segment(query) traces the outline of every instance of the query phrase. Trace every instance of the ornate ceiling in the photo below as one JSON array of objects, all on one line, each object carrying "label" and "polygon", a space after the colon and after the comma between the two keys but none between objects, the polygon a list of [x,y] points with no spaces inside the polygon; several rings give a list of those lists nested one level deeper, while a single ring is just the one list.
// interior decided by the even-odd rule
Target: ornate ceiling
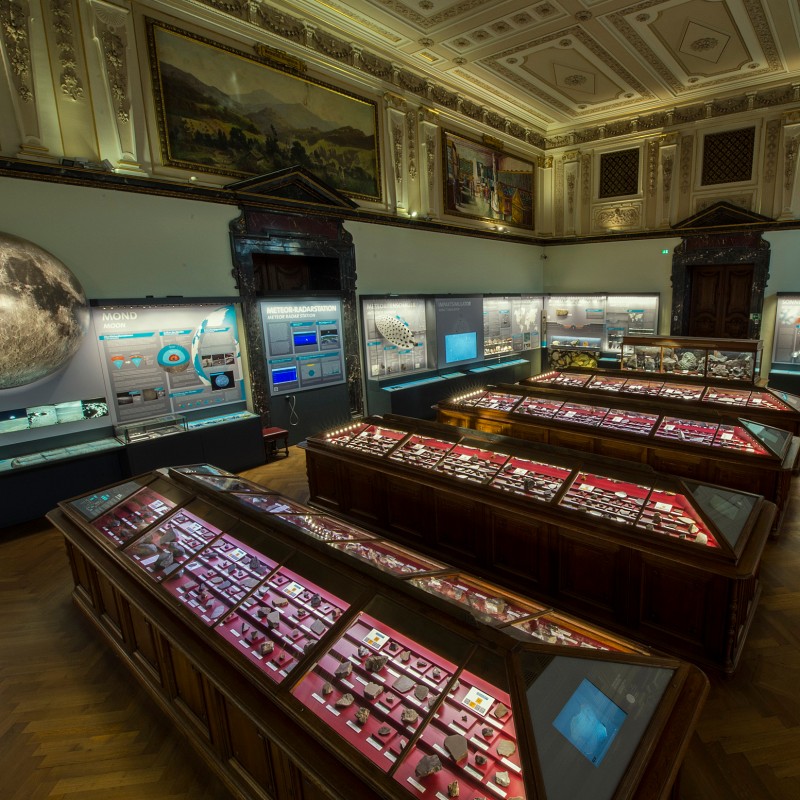
[{"label": "ornate ceiling", "polygon": [[[428,78],[433,84],[473,102],[479,102],[542,135],[550,136],[639,116],[673,112],[702,103],[743,104],[745,109],[797,98],[800,81],[800,0],[492,0],[291,0],[267,4],[355,46],[370,57],[385,58],[409,73]],[[210,2],[221,9],[224,3]]]}]

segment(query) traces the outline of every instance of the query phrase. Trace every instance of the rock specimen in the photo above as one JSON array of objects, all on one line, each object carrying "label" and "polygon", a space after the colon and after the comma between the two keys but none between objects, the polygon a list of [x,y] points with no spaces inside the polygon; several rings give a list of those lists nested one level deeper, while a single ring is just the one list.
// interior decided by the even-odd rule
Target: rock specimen
[{"label": "rock specimen", "polygon": [[348,707],[353,704],[354,700],[354,696],[349,693],[344,693],[335,703],[336,708],[344,708]]},{"label": "rock specimen", "polygon": [[425,755],[420,759],[415,768],[415,774],[417,778],[423,778],[442,770],[442,765],[438,756],[434,755]]},{"label": "rock specimen", "polygon": [[494,734],[494,729],[490,727],[486,727],[482,728],[481,732],[484,738],[491,738]]},{"label": "rock specimen", "polygon": [[364,667],[368,670],[374,672],[379,672],[385,665],[389,661],[389,656],[376,655],[372,655],[367,658],[364,663]]},{"label": "rock specimen", "polygon": [[322,688],[322,692],[323,696],[327,696],[331,694],[333,690],[333,685],[329,682],[325,682]]},{"label": "rock specimen", "polygon": [[383,687],[379,684],[372,682],[368,682],[364,688],[364,695],[369,699],[373,700],[379,696],[383,692]]},{"label": "rock specimen", "polygon": [[267,614],[266,621],[269,628],[273,629],[278,627],[280,623],[280,615],[278,611],[272,611]]},{"label": "rock specimen", "polygon": [[516,747],[515,743],[510,740],[501,740],[497,745],[496,749],[498,754],[503,757],[507,757],[512,755],[516,751]]},{"label": "rock specimen", "polygon": [[401,714],[401,721],[404,723],[413,723],[418,719],[418,715],[415,709],[411,708],[404,708]]},{"label": "rock specimen", "polygon": [[309,605],[313,608],[316,608],[320,606],[322,601],[319,594],[313,594],[309,601]]},{"label": "rock specimen", "polygon": [[410,690],[415,684],[413,680],[407,676],[401,675],[394,681],[393,688],[400,693],[404,693]]},{"label": "rock specimen", "polygon": [[428,695],[429,689],[426,685],[422,684],[418,684],[414,690],[414,694],[417,699],[421,701],[424,701]]},{"label": "rock specimen", "polygon": [[286,607],[288,604],[288,599],[281,597],[277,597],[273,599],[273,606],[280,608]]},{"label": "rock specimen", "polygon": [[501,703],[497,703],[494,709],[494,716],[498,719],[503,719],[509,713],[508,709],[505,705]]},{"label": "rock specimen", "polygon": [[475,763],[478,765],[485,765],[487,762],[487,757],[481,753],[477,753],[475,756]]},{"label": "rock specimen", "polygon": [[355,717],[357,724],[363,726],[366,722],[369,717],[370,713],[370,708],[362,707],[358,709]]},{"label": "rock specimen", "polygon": [[457,780],[449,784],[448,783],[447,791],[448,797],[458,797],[460,792],[459,785]]},{"label": "rock specimen", "polygon": [[310,627],[310,630],[317,635],[321,636],[327,630],[325,625],[322,621],[317,619],[313,623]]},{"label": "rock specimen", "polygon": [[274,644],[271,640],[267,640],[260,645],[260,651],[261,655],[267,655],[273,652],[274,648]]},{"label": "rock specimen", "polygon": [[499,772],[495,773],[495,781],[499,786],[504,787],[508,787],[510,784],[510,779],[509,775],[507,771],[503,772]]},{"label": "rock specimen", "polygon": [[382,725],[377,731],[378,735],[382,736],[386,736],[391,732],[391,728],[390,727],[386,725]]},{"label": "rock specimen", "polygon": [[348,660],[346,660],[341,662],[335,671],[335,677],[346,677],[350,675],[352,671],[352,663]]},{"label": "rock specimen", "polygon": [[366,646],[362,645],[358,647],[358,655],[361,659],[368,655],[370,651],[369,650]]},{"label": "rock specimen", "polygon": [[439,668],[435,668],[432,672],[432,678],[437,681],[440,680],[441,676],[441,671]]},{"label": "rock specimen", "polygon": [[444,740],[444,745],[447,750],[455,761],[459,762],[467,758],[468,752],[468,745],[467,740],[463,735],[457,734],[447,736]]}]

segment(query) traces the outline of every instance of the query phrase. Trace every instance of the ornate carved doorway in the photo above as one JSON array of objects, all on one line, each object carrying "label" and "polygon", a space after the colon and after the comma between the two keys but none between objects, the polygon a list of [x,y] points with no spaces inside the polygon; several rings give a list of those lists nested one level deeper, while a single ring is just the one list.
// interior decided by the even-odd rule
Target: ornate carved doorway
[{"label": "ornate carved doorway", "polygon": [[[688,233],[693,229],[720,228],[720,231],[686,236],[674,252],[672,270],[672,307],[670,331],[672,335],[724,338],[759,339],[765,287],[769,277],[769,243],[762,240],[760,231],[740,229],[744,226],[761,226],[770,219],[721,201],[675,226],[677,230]],[[726,227],[735,230],[725,232]]]}]

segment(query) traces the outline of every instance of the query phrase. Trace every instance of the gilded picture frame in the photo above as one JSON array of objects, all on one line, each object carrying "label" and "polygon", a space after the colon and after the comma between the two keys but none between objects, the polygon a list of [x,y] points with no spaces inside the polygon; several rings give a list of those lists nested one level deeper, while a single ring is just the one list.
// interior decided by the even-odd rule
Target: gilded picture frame
[{"label": "gilded picture frame", "polygon": [[304,75],[287,57],[285,67],[273,59],[251,55],[156,20],[147,19],[147,33],[154,99],[163,164],[176,168],[240,178],[264,174],[299,165],[336,190],[353,197],[377,201],[382,199],[377,103]]},{"label": "gilded picture frame", "polygon": [[444,213],[475,219],[490,221],[500,225],[532,229],[534,224],[534,164],[520,157],[449,131],[442,130]]}]

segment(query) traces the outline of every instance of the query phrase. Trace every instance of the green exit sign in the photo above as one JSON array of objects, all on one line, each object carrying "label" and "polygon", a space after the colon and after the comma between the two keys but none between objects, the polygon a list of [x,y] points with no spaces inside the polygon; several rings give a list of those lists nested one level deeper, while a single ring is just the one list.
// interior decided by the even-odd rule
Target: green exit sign
[{"label": "green exit sign", "polygon": [[665,255],[668,254],[669,254],[669,249],[662,249],[661,253]]}]

